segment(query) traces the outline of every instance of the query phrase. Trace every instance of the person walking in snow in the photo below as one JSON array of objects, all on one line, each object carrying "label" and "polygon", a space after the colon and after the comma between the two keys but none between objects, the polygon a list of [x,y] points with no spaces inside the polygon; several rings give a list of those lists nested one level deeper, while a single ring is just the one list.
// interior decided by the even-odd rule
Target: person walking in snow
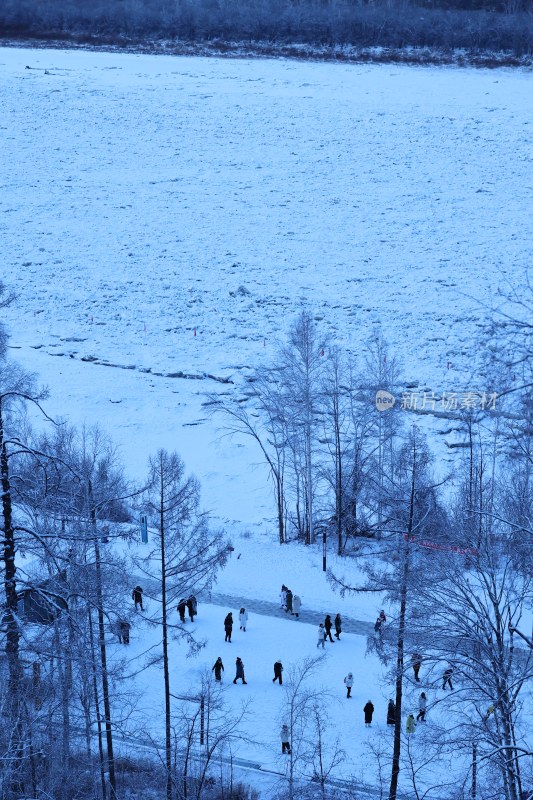
[{"label": "person walking in snow", "polygon": [[374,706],[370,700],[368,700],[363,709],[365,717],[365,727],[370,727],[372,720],[374,710]]},{"label": "person walking in snow", "polygon": [[331,634],[332,624],[331,618],[329,614],[325,616],[324,626],[325,634],[324,638],[327,639],[329,636],[329,640],[333,643],[334,643],[334,641]]},{"label": "person walking in snow", "polygon": [[194,620],[194,616],[197,615],[197,601],[195,596],[192,595],[187,599],[186,604],[190,620],[193,622]]},{"label": "person walking in snow", "polygon": [[342,631],[341,624],[342,624],[341,617],[340,613],[337,613],[334,620],[335,632],[336,630],[335,636],[339,641],[340,639],[340,635]]},{"label": "person walking in snow", "polygon": [[241,679],[243,684],[247,683],[245,679],[244,670],[244,665],[240,657],[236,657],[236,676],[232,683],[236,684],[237,680]]},{"label": "person walking in snow", "polygon": [[286,613],[290,613],[292,616],[293,612],[293,594],[291,590],[287,588],[286,595],[286,605],[285,609]]},{"label": "person walking in snow", "polygon": [[130,641],[130,630],[131,626],[129,622],[125,620],[118,620],[118,632],[119,642],[127,645]]},{"label": "person walking in snow", "polygon": [[221,682],[222,678],[222,673],[224,669],[223,663],[221,657],[218,657],[215,663],[212,668],[215,677],[215,681]]},{"label": "person walking in snow", "polygon": [[324,629],[324,624],[322,621],[318,627],[318,640],[316,644],[317,647],[322,647],[323,650],[326,645],[326,633]]},{"label": "person walking in snow", "polygon": [[406,730],[407,734],[413,734],[415,731],[416,725],[415,720],[413,714],[409,714],[406,721]]},{"label": "person walking in snow", "polygon": [[444,690],[445,689],[447,684],[449,684],[451,690],[453,690],[453,686],[452,683],[451,678],[453,674],[453,667],[449,667],[444,671],[443,676],[443,684],[442,689]]},{"label": "person walking in snow", "polygon": [[281,730],[280,735],[282,746],[282,755],[286,752],[290,755],[291,754],[290,739],[289,729],[287,724],[283,724]]},{"label": "person walking in snow", "polygon": [[239,612],[239,616],[240,630],[246,631],[246,627],[248,619],[248,613],[244,607],[242,608],[241,608]]},{"label": "person walking in snow", "polygon": [[419,653],[415,653],[411,655],[411,662],[414,674],[415,681],[420,683],[419,672],[421,667],[422,661],[422,657]]},{"label": "person walking in snow", "polygon": [[224,620],[225,637],[225,641],[231,643],[231,637],[232,633],[233,621],[232,612],[229,612],[226,616]]},{"label": "person walking in snow", "polygon": [[387,714],[387,725],[395,725],[396,717],[396,709],[394,701],[391,698],[388,703]]},{"label": "person walking in snow", "polygon": [[138,609],[138,605],[143,612],[143,590],[140,586],[136,586],[133,590],[131,595],[134,602],[136,612]]},{"label": "person walking in snow", "polygon": [[318,629],[318,635],[317,648],[321,646],[324,650],[325,646],[325,632],[323,623],[320,623]]},{"label": "person walking in snow", "polygon": [[286,605],[286,601],[287,587],[283,584],[281,588],[280,595],[279,594],[281,608],[285,611]]},{"label": "person walking in snow", "polygon": [[283,666],[280,658],[274,664],[274,677],[272,680],[274,683],[277,679],[282,686],[282,678]]},{"label": "person walking in snow", "polygon": [[300,612],[302,603],[301,599],[298,595],[294,595],[293,598],[293,606],[294,614],[298,620]]},{"label": "person walking in snow", "polygon": [[177,606],[177,610],[180,618],[180,622],[183,623],[185,622],[185,612],[187,607],[187,603],[185,599],[181,598]]},{"label": "person walking in snow", "polygon": [[346,686],[347,690],[347,696],[346,694],[347,699],[351,698],[351,691],[353,684],[353,675],[350,671],[344,679],[344,685]]},{"label": "person walking in snow", "polygon": [[427,707],[427,698],[425,692],[422,692],[419,699],[419,711],[415,721],[426,722],[425,718]]}]

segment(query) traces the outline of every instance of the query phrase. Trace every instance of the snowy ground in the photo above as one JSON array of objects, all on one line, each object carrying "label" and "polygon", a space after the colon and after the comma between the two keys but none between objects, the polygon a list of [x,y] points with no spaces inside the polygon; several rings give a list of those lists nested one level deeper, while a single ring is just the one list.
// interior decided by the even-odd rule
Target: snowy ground
[{"label": "snowy ground", "polygon": [[[304,300],[339,344],[356,351],[379,324],[404,363],[404,377],[434,389],[490,388],[477,373],[475,339],[482,314],[471,297],[488,303],[502,279],[519,286],[529,260],[533,229],[531,206],[531,122],[528,105],[532,79],[529,71],[297,63],[292,61],[183,58],[2,48],[1,210],[3,279],[20,294],[18,303],[5,313],[17,359],[39,372],[52,389],[48,409],[76,421],[102,419],[123,448],[130,470],[140,475],[148,455],[164,442],[177,448],[203,480],[208,504],[248,523],[264,520],[264,474],[248,474],[256,454],[213,444],[213,425],[195,425],[202,417],[201,392],[219,387],[214,381],[159,377],[141,371],[239,377],[266,358]],[[88,357],[133,369],[124,371],[79,360]]]},{"label": "snowy ground", "polygon": [[[298,590],[307,606],[373,620],[376,601],[337,600],[322,577],[319,552],[275,548],[274,506],[259,455],[244,442],[221,440],[202,406],[205,392],[222,388],[206,374],[235,380],[268,359],[303,301],[311,307],[323,331],[353,352],[380,326],[404,364],[404,378],[434,390],[492,390],[478,371],[476,340],[483,315],[475,300],[489,303],[503,280],[520,287],[533,239],[530,96],[533,81],[529,71],[316,64],[277,60],[226,60],[0,48],[0,212],[1,279],[18,293],[17,303],[3,313],[15,357],[51,387],[46,411],[74,422],[100,423],[116,439],[132,477],[143,477],[148,456],[161,446],[177,450],[201,480],[205,502],[226,529],[242,559],[232,559],[216,587],[230,594],[275,599],[282,581]],[[173,682],[184,689],[221,654],[230,677],[238,653],[247,665],[249,687],[228,686],[226,692],[253,699],[257,728],[266,732],[263,742],[245,753],[268,764],[278,765],[278,687],[271,684],[270,665],[280,655],[286,665],[316,651],[314,627],[254,616],[245,637],[236,630],[235,644],[223,646],[220,607],[203,606],[197,626],[209,643],[199,662],[185,661],[183,648],[173,650]],[[388,688],[376,660],[364,656],[365,640],[348,634],[341,644],[330,645],[319,679],[334,693],[330,708],[335,727],[349,744],[345,775],[367,770],[363,754],[366,738],[361,709],[369,695],[375,701],[377,726],[383,726]],[[157,684],[143,683],[142,714],[161,702]],[[342,679],[350,668],[358,679],[353,701],[344,701]],[[150,631],[135,627],[129,652],[139,654]],[[424,421],[436,438],[448,422],[432,418]],[[453,459],[441,445],[441,459]],[[197,378],[168,377],[180,372]]]},{"label": "snowy ground", "polygon": [[[285,686],[291,669],[298,666],[306,656],[312,658],[322,653],[316,646],[316,627],[291,620],[280,620],[252,614],[246,632],[240,632],[237,620],[238,607],[232,610],[235,622],[231,644],[224,642],[223,618],[229,609],[201,604],[200,613],[193,627],[197,637],[207,639],[207,645],[197,658],[186,660],[184,645],[172,644],[170,650],[171,674],[171,691],[176,694],[198,695],[204,669],[210,670],[218,655],[222,657],[225,669],[223,678],[224,700],[232,714],[239,713],[243,703],[250,703],[240,730],[252,741],[241,741],[234,746],[234,756],[259,765],[264,770],[283,774],[286,760],[280,753],[279,729],[282,722],[287,720],[287,707],[283,689],[272,682],[274,661],[280,658],[284,666]],[[376,764],[370,752],[370,745],[379,748],[390,758],[393,734],[386,724],[387,701],[393,692],[392,684],[384,679],[384,670],[376,656],[365,655],[366,641],[361,636],[342,634],[340,642],[326,643],[325,655],[305,687],[320,691],[320,703],[329,718],[328,743],[327,752],[337,735],[346,755],[331,777],[373,785],[377,783]],[[126,733],[142,733],[141,741],[149,741],[150,736],[162,743],[162,722],[164,711],[162,670],[153,667],[120,686],[133,700],[133,709],[123,728]],[[113,661],[128,654],[127,674],[135,673],[145,662],[148,648],[159,644],[159,633],[135,621],[130,646],[112,645],[110,649]],[[422,674],[422,684],[408,683],[405,702],[405,713],[417,713],[420,689],[425,689],[432,704],[446,694],[437,687],[438,677],[426,680]],[[237,655],[244,661],[247,685],[233,685]],[[363,708],[369,698],[376,708],[372,728],[365,728]],[[347,699],[343,679],[350,670],[354,676],[353,698]],[[425,740],[425,728],[419,725],[417,730],[418,746],[423,751]],[[441,710],[428,716],[428,723],[441,721]],[[175,701],[173,705],[177,716],[180,703]],[[313,774],[308,766],[304,773]]]}]

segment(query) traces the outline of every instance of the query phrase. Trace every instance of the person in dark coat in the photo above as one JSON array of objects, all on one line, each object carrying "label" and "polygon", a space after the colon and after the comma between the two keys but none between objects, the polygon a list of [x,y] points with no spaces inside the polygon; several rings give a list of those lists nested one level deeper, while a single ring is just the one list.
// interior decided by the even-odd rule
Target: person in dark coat
[{"label": "person in dark coat", "polygon": [[224,621],[225,637],[225,641],[231,643],[231,639],[233,623],[232,613],[230,611],[226,616]]},{"label": "person in dark coat", "polygon": [[382,632],[381,628],[383,623],[381,618],[382,617],[378,616],[375,623],[374,628],[375,633],[381,636]]},{"label": "person in dark coat", "polygon": [[453,690],[453,686],[452,683],[451,678],[453,674],[453,667],[449,667],[444,671],[443,676],[443,684],[442,689],[444,690],[445,689],[447,684],[449,684],[451,690]]},{"label": "person in dark coat", "polygon": [[140,586],[136,586],[132,592],[132,598],[134,602],[135,606],[135,610],[138,610],[138,605],[143,612],[143,590]]},{"label": "person in dark coat", "polygon": [[119,642],[128,645],[130,642],[130,630],[131,626],[129,622],[125,620],[119,620],[118,626],[118,630]]},{"label": "person in dark coat", "polygon": [[366,704],[363,709],[365,717],[365,726],[368,727],[372,724],[372,718],[374,710],[374,706],[370,700]]},{"label": "person in dark coat", "polygon": [[422,657],[419,653],[414,653],[411,657],[411,661],[415,679],[416,682],[420,682],[419,673],[421,667],[422,661]]},{"label": "person in dark coat", "polygon": [[323,638],[327,639],[329,637],[330,642],[334,642],[334,641],[331,634],[332,624],[331,618],[329,614],[325,617],[324,625],[325,635],[325,637]]},{"label": "person in dark coat", "polygon": [[286,595],[286,605],[285,609],[286,613],[290,613],[292,616],[293,612],[293,605],[292,607],[293,599],[293,594],[291,590],[287,588]]},{"label": "person in dark coat", "polygon": [[282,676],[283,668],[282,664],[281,659],[278,659],[274,664],[274,676],[273,681],[274,683],[277,679],[278,680],[280,685],[282,685]]},{"label": "person in dark coat", "polygon": [[191,622],[194,622],[194,617],[197,613],[197,601],[195,596],[192,595],[187,599],[186,604]]},{"label": "person in dark coat", "polygon": [[341,624],[341,617],[340,613],[337,613],[334,620],[335,632],[336,630],[335,636],[339,641],[340,639],[340,635],[342,631]]},{"label": "person in dark coat", "polygon": [[247,683],[245,679],[244,670],[244,665],[240,657],[236,657],[236,675],[233,681],[234,685],[240,677],[243,684]]},{"label": "person in dark coat", "polygon": [[177,606],[177,610],[179,614],[180,620],[180,622],[184,623],[185,621],[185,612],[187,607],[187,603],[185,599],[181,598]]},{"label": "person in dark coat", "polygon": [[212,671],[214,672],[215,680],[220,683],[222,679],[222,673],[224,669],[223,663],[221,657],[218,657],[215,663],[212,668]]},{"label": "person in dark coat", "polygon": [[388,704],[387,713],[387,725],[395,725],[396,715],[396,709],[394,701],[390,699]]}]

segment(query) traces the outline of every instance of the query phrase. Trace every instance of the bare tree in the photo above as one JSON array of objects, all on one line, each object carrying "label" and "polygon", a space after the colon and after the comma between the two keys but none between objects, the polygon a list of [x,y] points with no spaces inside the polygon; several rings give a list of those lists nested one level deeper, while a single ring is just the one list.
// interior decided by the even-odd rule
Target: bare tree
[{"label": "bare tree", "polygon": [[281,393],[269,370],[254,375],[253,381],[244,398],[228,398],[213,394],[209,396],[208,407],[211,412],[222,414],[226,420],[224,427],[227,435],[233,436],[239,434],[249,437],[257,444],[267,465],[274,490],[276,506],[279,544],[286,543],[286,520],[285,473],[287,442],[287,422]]},{"label": "bare tree", "polygon": [[407,644],[407,624],[409,603],[414,585],[418,586],[421,572],[417,569],[419,557],[413,550],[413,542],[427,531],[431,512],[438,520],[438,504],[428,471],[430,460],[428,448],[417,428],[413,426],[403,445],[394,458],[395,467],[394,472],[385,476],[388,496],[384,494],[388,523],[378,548],[370,546],[357,555],[367,576],[366,583],[357,588],[340,576],[329,574],[333,587],[344,592],[374,592],[384,594],[399,606],[393,638],[384,640],[380,633],[369,640],[369,649],[375,650],[387,664],[394,651],[393,677],[395,684],[395,701],[396,709],[389,795],[389,800],[396,800],[401,761],[401,720],[405,669],[405,652]]},{"label": "bare tree", "polygon": [[[283,706],[279,720],[288,726],[290,746],[284,780],[286,796],[291,800],[299,796],[299,787],[301,779],[307,784],[309,778],[307,771],[317,757],[316,744],[313,738],[315,717],[313,711],[319,703],[324,701],[324,691],[319,687],[310,685],[310,681],[324,657],[306,658],[289,669],[283,685]],[[323,775],[329,770],[325,765],[325,745],[322,741],[320,756],[323,760]],[[320,716],[321,731],[324,732],[325,721],[324,716]]]},{"label": "bare tree", "polygon": [[182,696],[177,698],[182,700],[177,713],[177,719],[174,729],[175,740],[173,773],[178,800],[201,800],[206,794],[209,786],[214,780],[216,767],[219,777],[222,793],[230,787],[233,781],[233,749],[239,742],[251,740],[242,732],[241,725],[249,713],[248,703],[244,703],[235,711],[230,711],[225,701],[224,690],[219,684],[213,682],[211,673],[204,672],[201,676],[198,684],[188,691],[189,700]]},{"label": "bare tree", "polygon": [[5,647],[8,675],[6,724],[8,744],[7,757],[4,762],[4,776],[7,800],[24,792],[24,754],[25,750],[24,725],[23,675],[20,654],[20,644],[21,634],[18,615],[17,574],[16,558],[17,554],[16,524],[13,494],[13,477],[12,462],[27,451],[27,447],[19,438],[25,406],[29,403],[38,405],[45,393],[36,389],[35,380],[16,365],[4,360],[0,362],[0,481],[2,492],[2,511],[1,521],[3,537],[3,551],[2,558],[5,605],[3,620],[6,632]]},{"label": "bare tree", "polygon": [[[531,756],[531,742],[527,739],[521,699],[524,688],[533,677],[533,656],[530,649],[516,647],[515,634],[532,592],[532,577],[514,571],[512,554],[505,544],[495,546],[494,535],[485,533],[480,542],[476,541],[475,555],[469,555],[466,566],[462,559],[453,559],[435,553],[431,579],[419,588],[420,598],[431,620],[431,631],[425,631],[429,667],[433,660],[436,668],[447,661],[453,665],[456,683],[447,703],[456,718],[467,747],[476,742],[480,767],[494,765],[500,772],[504,800],[519,800],[522,791],[521,776],[521,762]],[[418,635],[425,626],[423,618],[413,621],[413,633]]]},{"label": "bare tree", "polygon": [[[115,797],[117,792],[112,723],[112,686],[115,670],[108,662],[107,637],[109,622],[115,619],[125,589],[124,567],[118,558],[111,556],[107,543],[110,537],[110,517],[117,513],[124,514],[124,501],[133,492],[125,480],[123,470],[111,442],[98,428],[75,430],[62,425],[56,427],[51,435],[40,435],[17,479],[18,499],[27,519],[32,519],[40,534],[32,544],[27,536],[27,546],[49,573],[48,582],[60,583],[65,605],[60,618],[54,625],[57,642],[42,636],[36,649],[44,663],[50,662],[50,674],[55,665],[62,693],[62,750],[65,775],[69,772],[71,729],[71,708],[77,709],[73,694],[74,682],[83,709],[87,755],[91,759],[91,743],[92,709],[96,717],[102,798]],[[67,791],[68,784],[65,779],[60,785],[59,793]]]},{"label": "bare tree", "polygon": [[321,800],[326,800],[334,795],[328,784],[330,778],[334,772],[345,760],[346,754],[340,743],[339,737],[332,734],[332,726],[327,717],[324,705],[324,697],[318,702],[314,702],[311,709],[310,738],[310,764],[313,771],[312,782],[318,784]]},{"label": "bare tree", "polygon": [[[4,283],[0,280],[0,311],[5,308],[9,307],[15,300],[16,296],[14,292],[8,290]],[[0,363],[5,359],[7,349],[8,335],[4,324],[0,322]]]},{"label": "bare tree", "polygon": [[[319,336],[311,312],[307,309],[303,309],[290,329],[287,343],[281,347],[274,372],[283,390],[283,401],[288,422],[288,444],[292,457],[294,473],[297,512],[296,516],[298,528],[306,544],[314,544],[314,501],[317,489],[316,485],[317,477],[316,461],[317,433],[321,404],[321,388],[326,342]],[[303,510],[299,507],[303,502]]]},{"label": "bare tree", "polygon": [[[194,650],[201,646],[182,626],[170,625],[169,620],[169,610],[179,597],[198,593],[211,587],[217,571],[226,561],[230,549],[221,531],[210,530],[208,516],[200,510],[200,488],[197,479],[192,476],[186,476],[184,463],[176,453],[161,450],[150,460],[149,469],[148,488],[145,497],[145,505],[155,537],[155,546],[148,559],[148,565],[153,558],[159,560],[160,570],[156,579],[160,587],[159,607],[157,612],[151,615],[151,622],[162,626],[162,656],[165,702],[165,760],[167,776],[166,796],[168,800],[173,799],[171,719],[171,697],[168,646],[170,630],[187,639]],[[149,575],[150,567],[140,566]]]}]

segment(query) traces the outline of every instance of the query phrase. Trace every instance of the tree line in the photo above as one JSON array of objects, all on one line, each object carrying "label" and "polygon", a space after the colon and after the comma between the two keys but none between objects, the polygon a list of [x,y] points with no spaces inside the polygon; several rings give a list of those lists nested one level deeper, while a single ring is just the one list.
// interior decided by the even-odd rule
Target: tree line
[{"label": "tree line", "polygon": [[174,41],[199,42],[214,41],[247,44],[260,43],[264,45],[301,44],[318,47],[347,46],[362,48],[432,48],[448,52],[454,50],[507,52],[517,57],[530,54],[533,41],[532,0],[374,0],[370,2],[338,2],[334,0],[251,0],[245,3],[237,0],[117,0],[86,2],[82,0],[4,0],[0,8],[0,28],[4,37],[25,36],[71,39],[77,41],[125,44],[149,42],[154,46],[164,40],[167,46]]},{"label": "tree line", "polygon": [[[45,412],[46,390],[40,388],[37,378],[8,357],[6,329],[0,324],[0,511],[2,592],[0,634],[0,798],[7,800],[24,797],[65,799],[84,798],[111,800],[138,791],[140,785],[169,798],[216,798],[223,789],[211,786],[208,768],[238,736],[239,714],[234,718],[204,675],[191,697],[171,706],[168,644],[171,639],[183,639],[193,654],[203,645],[181,625],[170,622],[169,611],[184,591],[197,594],[208,590],[231,550],[223,531],[213,528],[200,503],[200,487],[177,454],[161,450],[151,458],[143,485],[130,483],[109,437],[96,426],[79,430],[49,417]],[[156,663],[162,666],[163,742],[147,733],[142,747],[152,755],[140,760],[128,723],[137,706],[130,687],[132,665],[126,658],[110,659],[109,646],[122,620],[131,618],[132,564],[120,553],[128,543],[138,539],[140,512],[148,519],[151,548],[134,566],[148,583],[149,607],[143,611],[142,622],[157,631],[160,639],[135,668],[141,673]],[[201,715],[207,714],[209,747],[196,751]],[[117,756],[117,742],[125,738],[135,756]],[[15,300],[0,283],[0,309]],[[43,421],[38,430],[27,422],[30,407]],[[251,794],[246,786],[238,786],[234,797],[246,800]]]},{"label": "tree line", "polygon": [[[419,654],[432,685],[438,687],[446,664],[460,680],[460,686],[445,703],[454,725],[432,726],[424,752],[430,772],[435,759],[461,753],[466,763],[462,791],[469,792],[469,780],[487,791],[493,783],[499,790],[482,796],[521,800],[531,783],[531,744],[525,735],[524,692],[533,675],[532,641],[525,616],[532,594],[531,546],[533,511],[531,469],[533,462],[533,363],[530,293],[508,298],[516,313],[487,322],[483,336],[491,343],[486,352],[484,375],[501,391],[499,413],[468,407],[449,413],[461,433],[462,443],[453,471],[434,469],[435,459],[413,413],[402,409],[399,402],[383,412],[374,401],[379,390],[401,397],[401,369],[379,331],[356,358],[323,339],[311,311],[303,308],[271,362],[257,368],[237,395],[211,395],[206,405],[221,418],[224,434],[252,439],[271,477],[280,545],[294,539],[312,545],[323,532],[345,559],[345,568],[327,572],[333,587],[343,595],[370,592],[387,598],[396,612],[386,634],[369,638],[368,647],[388,665],[396,709],[393,756],[388,780],[381,778],[390,800],[397,800],[400,770],[410,773],[417,798],[427,787],[428,772],[418,765],[402,726],[412,658]],[[437,785],[443,797],[460,797],[456,776],[450,785]],[[475,749],[477,762],[473,768],[469,755]],[[428,392],[434,407],[436,393]]]}]

